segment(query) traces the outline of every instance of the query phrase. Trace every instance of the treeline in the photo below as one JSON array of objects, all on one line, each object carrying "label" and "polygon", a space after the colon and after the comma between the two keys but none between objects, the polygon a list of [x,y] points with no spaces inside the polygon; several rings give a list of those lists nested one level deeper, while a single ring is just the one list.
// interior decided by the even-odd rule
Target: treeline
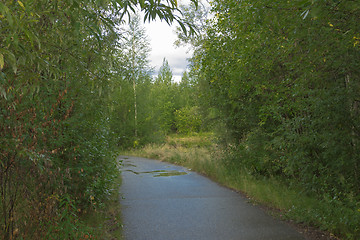
[{"label": "treeline", "polygon": [[[116,95],[118,99],[115,102],[112,113],[113,123],[117,126],[113,126],[115,141],[120,148],[127,148],[140,147],[148,143],[162,143],[168,134],[175,133],[186,134],[192,132],[198,132],[202,129],[207,129],[203,124],[199,107],[197,107],[197,88],[193,79],[187,72],[183,72],[182,81],[178,83],[174,81],[171,69],[167,60],[165,58],[157,76],[153,79],[151,75],[151,70],[148,74],[136,79],[135,85],[131,82],[127,81],[123,81]],[[134,97],[134,92],[136,92],[136,100]]]},{"label": "treeline", "polygon": [[[212,18],[205,24],[198,24],[204,15],[187,7],[187,18],[200,26],[202,35],[192,38],[186,38],[180,34],[181,39],[194,47],[195,51],[192,61],[192,71],[198,78],[201,95],[200,101],[217,122],[223,142],[229,151],[229,165],[249,172],[258,177],[277,178],[290,185],[301,186],[305,194],[315,194],[319,200],[327,202],[342,209],[342,215],[336,224],[329,222],[330,230],[342,234],[347,233],[348,238],[358,238],[360,233],[360,147],[360,105],[360,61],[360,3],[356,1],[274,1],[264,0],[258,1],[214,0],[211,6]],[[317,216],[322,221],[332,221],[330,217]]]},{"label": "treeline", "polygon": [[138,147],[142,146],[148,143],[156,143],[163,142],[166,136],[171,133],[186,133],[199,131],[203,127],[197,99],[197,85],[196,78],[185,71],[180,82],[175,82],[171,68],[167,60],[164,58],[163,63],[158,72],[158,76],[154,76],[154,70],[150,65],[149,59],[150,47],[150,43],[147,37],[145,29],[138,16],[134,16],[125,30],[124,38],[120,42],[122,49],[121,54],[118,58],[120,69],[115,69],[118,80],[116,82],[117,86],[113,89],[111,107],[111,126],[113,139],[117,146],[122,149]]},{"label": "treeline", "polygon": [[138,133],[139,137],[153,121],[144,117],[142,98],[147,94],[161,94],[154,92],[150,93],[145,90],[146,84],[152,84],[146,69],[135,68],[139,64],[134,57],[134,42],[130,42],[131,29],[125,27],[127,19],[140,21],[132,13],[137,8],[145,12],[145,20],[152,20],[158,17],[169,23],[178,22],[186,32],[190,27],[181,21],[176,1],[169,1],[165,4],[155,1],[131,1],[65,0],[59,1],[33,0],[15,1],[8,0],[0,2],[0,226],[1,239],[90,239],[92,231],[79,220],[78,216],[90,208],[101,207],[102,202],[110,193],[113,179],[118,175],[115,151],[118,145],[126,145],[134,135],[131,119],[134,103],[132,83],[138,85],[140,80],[144,84],[138,87]]}]

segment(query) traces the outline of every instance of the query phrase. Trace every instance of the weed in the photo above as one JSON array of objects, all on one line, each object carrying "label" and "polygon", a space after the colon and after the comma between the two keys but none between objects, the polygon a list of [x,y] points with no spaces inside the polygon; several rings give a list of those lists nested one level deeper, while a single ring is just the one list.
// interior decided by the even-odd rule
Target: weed
[{"label": "weed", "polygon": [[85,224],[93,230],[94,239],[98,239],[107,240],[116,239],[120,240],[123,239],[122,232],[121,207],[119,202],[120,196],[119,188],[121,184],[121,178],[119,175],[114,181],[112,190],[110,195],[108,199],[103,203],[103,207],[98,209],[91,209],[82,216],[81,219]]}]

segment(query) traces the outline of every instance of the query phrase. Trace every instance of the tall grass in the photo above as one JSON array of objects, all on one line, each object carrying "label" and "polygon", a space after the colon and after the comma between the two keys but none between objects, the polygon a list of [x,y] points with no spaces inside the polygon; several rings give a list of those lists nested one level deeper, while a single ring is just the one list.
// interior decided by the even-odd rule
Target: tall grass
[{"label": "tall grass", "polygon": [[315,196],[310,196],[306,194],[299,188],[295,186],[290,186],[277,179],[255,177],[240,166],[235,166],[232,161],[228,161],[229,154],[218,146],[216,145],[213,135],[209,134],[199,134],[201,135],[183,136],[174,135],[167,137],[166,143],[162,144],[151,144],[139,149],[130,151],[125,154],[150,158],[164,161],[184,166],[202,174],[225,186],[241,192],[246,195],[253,204],[260,204],[266,207],[271,213],[283,219],[292,221],[314,227],[328,232],[321,232],[321,235],[326,235],[331,239],[337,239],[335,235],[342,237],[344,239],[360,239],[358,222],[360,222],[360,214],[354,212],[335,201],[330,201],[320,200]]}]

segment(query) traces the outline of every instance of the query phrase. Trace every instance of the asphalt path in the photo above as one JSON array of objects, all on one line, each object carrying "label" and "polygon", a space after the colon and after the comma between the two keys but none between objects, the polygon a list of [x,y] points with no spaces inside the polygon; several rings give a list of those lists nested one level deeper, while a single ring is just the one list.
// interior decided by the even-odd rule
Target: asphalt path
[{"label": "asphalt path", "polygon": [[121,200],[124,235],[126,240],[254,240],[293,240],[304,239],[302,235],[284,223],[272,218],[262,210],[252,205],[238,193],[223,187],[200,175],[182,167],[159,161],[142,158],[121,156],[119,160],[123,160],[122,174],[123,180],[121,188]]}]

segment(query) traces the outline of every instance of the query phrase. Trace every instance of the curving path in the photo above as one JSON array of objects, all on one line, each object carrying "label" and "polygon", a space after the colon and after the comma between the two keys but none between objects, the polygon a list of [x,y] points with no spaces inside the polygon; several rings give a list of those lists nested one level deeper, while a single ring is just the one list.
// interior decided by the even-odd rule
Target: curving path
[{"label": "curving path", "polygon": [[179,166],[143,158],[119,156],[123,163],[122,172],[123,182],[121,188],[122,198],[121,200],[125,240],[248,240],[293,240],[304,239],[302,235],[283,223],[270,217],[261,210],[251,205],[239,194],[221,186],[204,177]]}]

